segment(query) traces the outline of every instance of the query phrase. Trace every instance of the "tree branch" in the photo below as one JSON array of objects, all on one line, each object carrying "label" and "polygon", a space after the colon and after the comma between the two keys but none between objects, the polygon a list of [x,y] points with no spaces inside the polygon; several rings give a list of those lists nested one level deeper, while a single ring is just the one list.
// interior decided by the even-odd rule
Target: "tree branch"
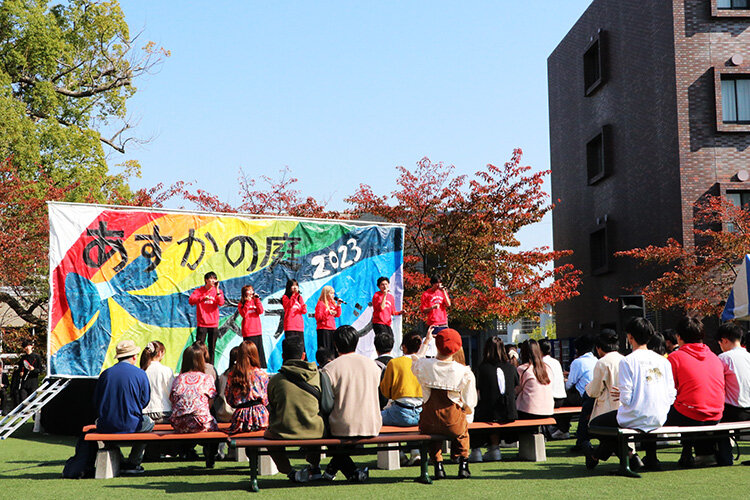
[{"label": "tree branch", "polygon": [[22,304],[14,297],[7,293],[0,291],[0,303],[5,303],[23,320],[32,325],[41,328],[46,327],[46,320],[38,317],[32,313],[38,308],[42,301],[35,301],[28,308],[24,308]]}]

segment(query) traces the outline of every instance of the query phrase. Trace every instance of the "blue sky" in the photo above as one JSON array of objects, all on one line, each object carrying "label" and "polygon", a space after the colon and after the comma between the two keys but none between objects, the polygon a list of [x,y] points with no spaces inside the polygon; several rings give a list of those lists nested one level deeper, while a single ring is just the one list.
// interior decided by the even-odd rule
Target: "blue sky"
[{"label": "blue sky", "polygon": [[[120,0],[132,34],[142,31],[141,42],[152,40],[172,52],[158,72],[137,82],[138,92],[129,102],[129,112],[138,123],[136,135],[153,138],[148,144],[130,149],[126,158],[112,154],[111,165],[132,157],[142,162],[142,178],[132,181],[136,188],[185,179],[233,204],[239,203],[237,179],[240,167],[252,178],[263,174],[275,177],[286,165],[299,180],[297,188],[337,209],[346,208],[342,200],[364,182],[381,194],[395,190],[396,165],[412,166],[422,157],[455,165],[458,173],[472,174],[488,163],[504,164],[515,146],[524,149],[524,162],[539,170],[549,168],[546,58],[588,6],[591,0],[462,2],[224,1],[205,2]],[[550,218],[523,233],[524,246],[551,245]]]}]

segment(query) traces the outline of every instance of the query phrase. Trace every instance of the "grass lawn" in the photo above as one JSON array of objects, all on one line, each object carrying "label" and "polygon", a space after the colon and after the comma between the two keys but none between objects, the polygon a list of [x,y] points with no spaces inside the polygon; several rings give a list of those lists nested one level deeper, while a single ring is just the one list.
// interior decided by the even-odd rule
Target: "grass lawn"
[{"label": "grass lawn", "polygon": [[[527,499],[602,498],[632,499],[653,498],[715,498],[740,499],[750,497],[750,466],[717,467],[683,470],[677,468],[678,448],[663,449],[658,452],[666,471],[644,474],[640,480],[611,475],[618,468],[616,459],[600,464],[594,472],[586,471],[583,458],[567,455],[566,450],[573,444],[573,440],[549,442],[547,448],[548,460],[540,464],[516,460],[516,450],[503,450],[503,462],[471,464],[472,479],[460,481],[450,479],[425,485],[414,482],[419,468],[411,467],[395,471],[372,470],[370,482],[364,485],[350,485],[339,478],[332,484],[315,483],[308,486],[293,485],[284,476],[263,477],[259,480],[261,491],[255,495],[248,491],[249,474],[247,463],[219,462],[214,470],[207,470],[198,462],[144,463],[146,474],[105,480],[65,480],[60,477],[65,460],[73,454],[74,438],[35,434],[27,423],[9,439],[0,442],[0,499],[32,498],[39,499],[100,498],[104,499],[177,498],[233,498],[237,495],[264,498],[286,498],[303,495],[305,499],[326,498],[411,498],[483,498],[523,498]],[[741,442],[742,460],[750,459],[750,442]],[[448,476],[456,475],[457,465],[447,465]],[[370,464],[374,468],[374,457],[354,457],[360,461],[373,460]]]}]

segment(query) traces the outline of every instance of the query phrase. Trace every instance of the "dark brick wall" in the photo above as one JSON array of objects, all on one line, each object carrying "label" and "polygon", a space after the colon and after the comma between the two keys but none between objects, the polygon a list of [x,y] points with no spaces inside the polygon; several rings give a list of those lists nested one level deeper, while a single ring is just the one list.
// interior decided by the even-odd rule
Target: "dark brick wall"
[{"label": "dark brick wall", "polygon": [[[550,56],[548,62],[552,198],[556,201],[553,217],[554,249],[571,249],[575,252],[569,261],[584,272],[581,296],[556,307],[557,333],[561,336],[578,335],[578,323],[598,325],[617,322],[617,306],[604,300],[604,296],[614,297],[627,292],[625,288],[639,282],[646,282],[654,273],[636,267],[628,259],[610,259],[610,272],[592,276],[589,251],[589,235],[606,214],[611,252],[651,244],[662,244],[669,237],[681,237],[680,186],[677,168],[679,155],[678,147],[672,9],[668,2],[596,0],[591,5]],[[611,125],[612,160],[608,176],[592,186],[587,185],[584,144],[604,125]],[[582,56],[590,38],[602,29],[606,82],[592,95],[584,98]]]}]

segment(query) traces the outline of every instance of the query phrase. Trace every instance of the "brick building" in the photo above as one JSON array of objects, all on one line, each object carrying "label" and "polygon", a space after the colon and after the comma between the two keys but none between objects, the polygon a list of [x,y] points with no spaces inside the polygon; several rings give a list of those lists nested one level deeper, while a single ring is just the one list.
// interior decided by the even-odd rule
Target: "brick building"
[{"label": "brick building", "polygon": [[573,249],[574,255],[567,260],[585,273],[580,296],[556,307],[557,332],[560,337],[577,335],[582,331],[617,325],[617,305],[604,300],[604,296],[616,298],[655,276],[654,271],[637,267],[631,259],[613,259],[613,252],[651,244],[662,245],[671,237],[692,245],[692,205],[706,194],[721,193],[744,203],[750,201],[750,34],[750,0],[714,0],[632,1],[595,0],[548,58],[552,198],[557,202],[553,215],[554,249]]}]

